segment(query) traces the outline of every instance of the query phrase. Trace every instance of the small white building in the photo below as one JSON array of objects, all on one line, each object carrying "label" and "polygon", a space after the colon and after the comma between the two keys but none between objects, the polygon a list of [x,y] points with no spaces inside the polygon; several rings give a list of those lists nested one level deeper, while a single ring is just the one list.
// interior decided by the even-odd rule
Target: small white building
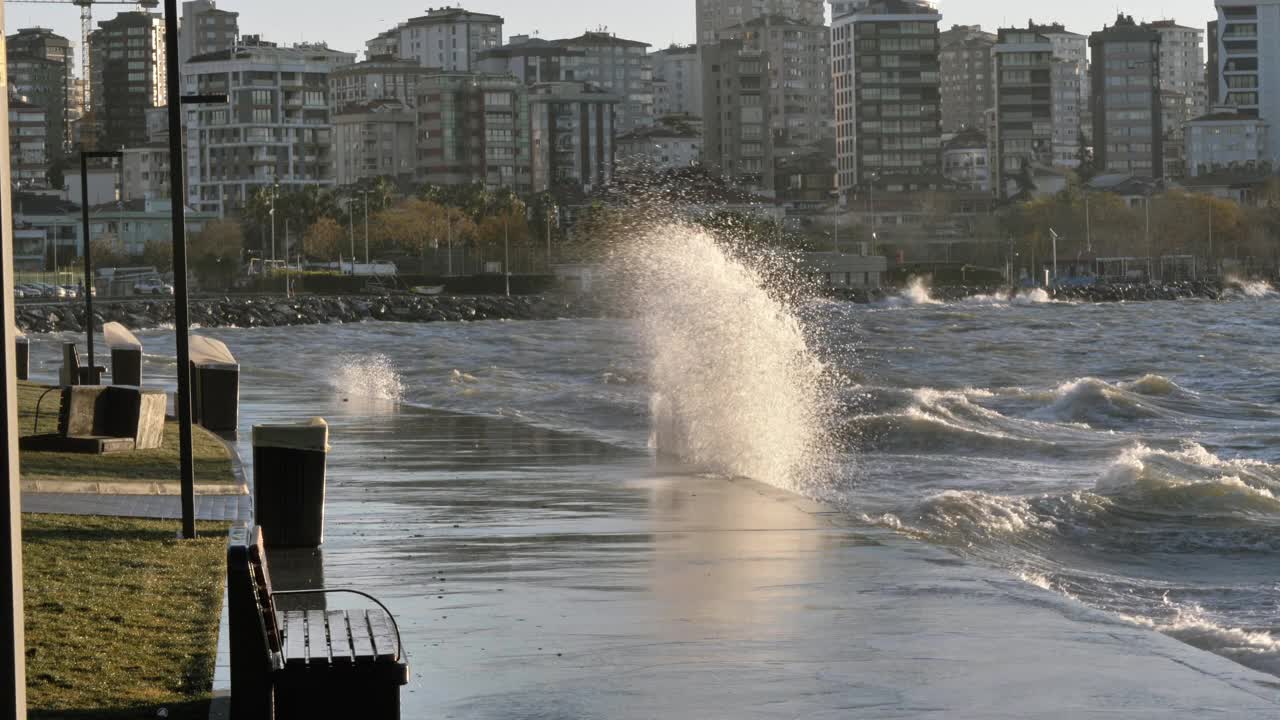
[{"label": "small white building", "polygon": [[881,287],[883,274],[887,271],[887,259],[882,256],[828,252],[813,252],[805,254],[805,262],[810,270],[821,277],[827,287],[839,289],[868,289]]},{"label": "small white building", "polygon": [[1231,111],[1220,111],[1194,119],[1187,124],[1185,132],[1187,175],[1193,177],[1219,172],[1251,168],[1270,160],[1267,143],[1268,123],[1260,118],[1247,117]]}]

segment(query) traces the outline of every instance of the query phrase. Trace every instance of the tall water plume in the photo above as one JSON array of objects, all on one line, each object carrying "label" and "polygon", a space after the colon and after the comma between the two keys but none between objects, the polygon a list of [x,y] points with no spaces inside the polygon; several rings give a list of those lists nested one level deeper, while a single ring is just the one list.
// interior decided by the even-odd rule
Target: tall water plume
[{"label": "tall water plume", "polygon": [[655,443],[659,452],[705,470],[748,477],[816,496],[830,480],[832,445],[827,437],[834,397],[826,373],[787,297],[796,288],[786,268],[793,266],[765,250],[747,251],[728,240],[678,222],[642,228],[613,257],[621,282],[621,297],[636,318],[640,339],[648,354],[654,398]]}]

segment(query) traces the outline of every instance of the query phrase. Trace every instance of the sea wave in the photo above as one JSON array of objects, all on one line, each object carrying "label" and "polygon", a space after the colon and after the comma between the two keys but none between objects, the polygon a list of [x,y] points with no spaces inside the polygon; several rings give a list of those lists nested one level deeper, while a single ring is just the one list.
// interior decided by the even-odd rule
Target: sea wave
[{"label": "sea wave", "polygon": [[1096,483],[1096,490],[1102,494],[1120,498],[1128,504],[1147,509],[1194,511],[1198,514],[1262,513],[1280,516],[1280,468],[1261,461],[1245,459],[1222,459],[1197,443],[1188,443],[1178,450],[1153,449],[1139,443],[1125,450],[1106,470]]},{"label": "sea wave", "polygon": [[1216,622],[1197,604],[1183,605],[1171,601],[1167,596],[1163,599],[1161,617],[1149,617],[1121,613],[1117,614],[1125,621],[1163,633],[1192,646],[1227,658],[1247,667],[1280,676],[1280,640],[1271,632],[1230,627]]}]

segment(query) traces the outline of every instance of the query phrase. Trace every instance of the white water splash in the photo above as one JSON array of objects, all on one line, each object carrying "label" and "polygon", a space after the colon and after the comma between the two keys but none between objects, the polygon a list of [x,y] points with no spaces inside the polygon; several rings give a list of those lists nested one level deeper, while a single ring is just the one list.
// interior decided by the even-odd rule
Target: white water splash
[{"label": "white water splash", "polygon": [[331,383],[335,391],[343,400],[360,406],[387,407],[399,404],[404,391],[400,375],[387,355],[373,354],[369,355],[349,355],[338,357],[336,370],[331,374]]},{"label": "white water splash", "polygon": [[1269,282],[1258,280],[1248,280],[1232,276],[1228,276],[1224,278],[1227,285],[1236,290],[1242,295],[1251,298],[1263,298],[1276,296],[1278,294],[1275,288]]},{"label": "white water splash", "polygon": [[682,461],[709,471],[748,477],[815,496],[828,481],[834,447],[827,434],[834,393],[826,392],[825,368],[809,347],[801,324],[784,303],[766,291],[765,271],[731,256],[726,247],[704,231],[673,223],[645,231],[613,258],[625,287],[623,300],[637,316],[641,343],[648,355],[654,397],[654,444],[662,457],[678,456]]},{"label": "white water splash", "polygon": [[898,295],[887,299],[887,304],[892,307],[917,306],[938,305],[943,303],[931,297],[930,289],[926,280],[918,276],[911,277],[906,288]]}]

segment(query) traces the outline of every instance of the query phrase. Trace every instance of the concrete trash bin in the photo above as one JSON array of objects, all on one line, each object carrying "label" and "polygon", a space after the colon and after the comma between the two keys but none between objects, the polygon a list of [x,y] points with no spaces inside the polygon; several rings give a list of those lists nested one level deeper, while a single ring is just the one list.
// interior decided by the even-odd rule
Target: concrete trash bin
[{"label": "concrete trash bin", "polygon": [[16,376],[17,380],[24,381],[29,379],[29,369],[30,343],[28,338],[19,331],[15,338],[15,356]]},{"label": "concrete trash bin", "polygon": [[192,336],[190,340],[191,378],[193,391],[192,404],[193,421],[212,431],[235,431],[238,426],[238,407],[240,367],[225,344],[217,340],[200,336]]},{"label": "concrete trash bin", "polygon": [[104,336],[112,357],[112,385],[136,387],[141,387],[142,345],[134,335],[118,322],[109,322],[103,325]]},{"label": "concrete trash bin", "polygon": [[265,545],[279,547],[318,547],[322,542],[328,444],[328,425],[323,419],[317,418],[305,425],[260,425],[253,428],[254,506],[256,523],[262,528]]}]

